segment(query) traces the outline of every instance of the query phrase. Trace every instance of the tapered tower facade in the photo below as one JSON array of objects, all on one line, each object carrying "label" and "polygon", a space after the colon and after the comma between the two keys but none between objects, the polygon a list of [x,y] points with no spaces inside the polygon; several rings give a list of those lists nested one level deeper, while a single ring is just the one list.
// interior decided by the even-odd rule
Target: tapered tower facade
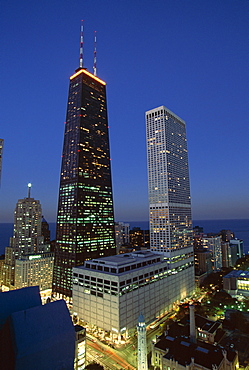
[{"label": "tapered tower facade", "polygon": [[115,244],[114,221],[111,175],[106,96],[106,83],[82,67],[82,62],[80,58],[80,66],[70,78],[70,82],[63,148],[58,208],[56,238],[55,261],[53,281],[53,291],[57,296],[70,298],[72,294],[72,267],[82,265],[85,260],[116,254]]}]

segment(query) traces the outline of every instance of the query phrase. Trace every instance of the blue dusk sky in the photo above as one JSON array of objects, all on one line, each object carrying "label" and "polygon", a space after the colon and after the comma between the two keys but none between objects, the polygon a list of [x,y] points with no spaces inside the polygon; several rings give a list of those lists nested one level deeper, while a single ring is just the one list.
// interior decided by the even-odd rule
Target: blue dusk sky
[{"label": "blue dusk sky", "polygon": [[92,72],[94,31],[97,31],[97,62],[98,76],[107,82],[108,112],[109,120],[115,219],[126,221],[148,221],[148,206],[145,127],[145,111],[164,105],[187,122],[187,131],[193,219],[220,219],[249,218],[249,106],[248,102],[249,80],[249,0],[51,0],[2,0],[0,6],[1,45],[0,66],[1,117],[0,135],[5,141],[0,199],[0,222],[12,222],[16,201],[27,196],[27,182],[33,183],[32,196],[41,201],[44,217],[50,222],[56,221],[60,169],[69,79],[79,65],[79,42],[80,20],[84,18],[84,65]]}]

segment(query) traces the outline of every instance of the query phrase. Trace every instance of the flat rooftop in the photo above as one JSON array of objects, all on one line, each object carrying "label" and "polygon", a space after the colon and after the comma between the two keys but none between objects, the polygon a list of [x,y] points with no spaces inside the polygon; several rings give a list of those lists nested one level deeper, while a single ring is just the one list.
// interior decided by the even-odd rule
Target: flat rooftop
[{"label": "flat rooftop", "polygon": [[228,273],[228,274],[223,277],[226,278],[230,278],[234,277],[239,278],[239,277],[244,278],[249,278],[249,271],[237,270],[232,270],[232,271]]},{"label": "flat rooftop", "polygon": [[96,265],[102,265],[119,268],[117,267],[119,267],[133,264],[138,263],[151,261],[153,263],[160,262],[163,258],[164,257],[160,254],[155,253],[148,250],[144,250],[146,251],[140,251],[109,256],[96,259],[90,260],[84,262],[84,266],[79,266],[76,268],[88,268],[89,266]]}]

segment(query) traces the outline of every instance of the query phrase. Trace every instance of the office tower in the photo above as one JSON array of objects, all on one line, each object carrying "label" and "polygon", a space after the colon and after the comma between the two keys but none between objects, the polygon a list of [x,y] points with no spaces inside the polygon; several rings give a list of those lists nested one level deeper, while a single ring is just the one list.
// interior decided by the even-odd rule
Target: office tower
[{"label": "office tower", "polygon": [[141,230],[140,227],[133,227],[129,234],[130,238],[130,242],[131,246],[135,249],[149,249],[150,245],[150,241],[149,230]]},{"label": "office tower", "polygon": [[243,240],[242,240],[235,238],[236,239],[232,239],[229,241],[230,245],[236,245],[237,247],[237,259],[238,259],[244,256],[244,244]]},{"label": "office tower", "polygon": [[116,249],[117,253],[121,252],[120,251],[121,246],[126,245],[126,247],[129,243],[129,229],[130,225],[128,223],[120,222],[115,222],[115,231]]},{"label": "office tower", "polygon": [[185,122],[180,118],[164,106],[161,106],[146,112],[147,146],[148,174],[149,201],[150,213],[150,246],[151,250],[164,254],[170,258],[174,255],[179,254],[181,249],[192,246],[192,230],[191,207],[189,177],[187,143]]},{"label": "office tower", "polygon": [[212,254],[212,259],[213,271],[217,271],[221,269],[222,267],[222,254],[221,237],[218,235],[213,235],[209,234],[208,236],[203,237],[202,242],[203,240],[203,246],[204,248],[209,250]]},{"label": "office tower", "polygon": [[14,216],[14,234],[12,239],[11,237],[11,247],[17,250],[18,256],[19,258],[21,255],[35,253],[40,251],[44,243],[44,239],[42,235],[41,229],[42,219],[42,210],[41,206],[40,201],[35,199],[31,197],[31,185],[29,182],[28,187],[28,197],[23,199],[19,199],[16,205]]},{"label": "office tower", "polygon": [[53,283],[53,291],[57,296],[70,298],[72,294],[72,268],[82,264],[86,260],[93,258],[115,254],[115,240],[113,207],[110,160],[106,98],[106,83],[82,67],[82,62],[80,58],[80,66],[70,78],[70,82],[63,148],[57,219],[55,261]]},{"label": "office tower", "polygon": [[28,184],[28,196],[23,199],[19,199],[16,205],[14,216],[14,228],[13,237],[10,238],[10,246],[5,249],[4,283],[7,287],[14,286],[15,268],[15,264],[17,259],[21,258],[25,255],[29,255],[42,252],[48,249],[44,244],[44,239],[41,232],[42,212],[40,201],[31,197],[31,184]]},{"label": "office tower", "polygon": [[147,123],[148,157],[150,202],[151,213],[150,217],[151,237],[151,246],[150,250],[139,251],[85,261],[84,266],[73,268],[73,310],[82,320],[111,332],[119,338],[123,335],[127,337],[133,334],[136,327],[138,315],[142,312],[146,322],[152,322],[173,308],[175,302],[184,299],[192,294],[195,288],[194,271],[194,260],[191,225],[191,212],[185,122],[164,107],[160,107],[146,113]]},{"label": "office tower", "polygon": [[43,303],[46,303],[48,296],[50,299],[51,295],[54,260],[54,254],[50,252],[44,252],[44,253],[25,255],[15,260],[15,267],[14,288],[19,289],[25,287],[35,286],[39,286],[41,296]]},{"label": "office tower", "polygon": [[2,168],[2,158],[3,154],[4,140],[2,139],[0,139],[0,184],[1,186],[1,182]]}]

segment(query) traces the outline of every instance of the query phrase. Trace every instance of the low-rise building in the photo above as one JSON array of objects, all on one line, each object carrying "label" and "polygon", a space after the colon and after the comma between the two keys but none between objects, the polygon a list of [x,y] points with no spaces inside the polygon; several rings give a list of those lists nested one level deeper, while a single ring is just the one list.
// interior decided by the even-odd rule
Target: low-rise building
[{"label": "low-rise building", "polygon": [[34,286],[38,285],[40,289],[40,293],[44,304],[48,297],[51,297],[52,291],[53,268],[54,264],[54,253],[47,252],[47,253],[34,254],[30,255],[24,255],[19,259],[15,260],[15,282],[14,289],[19,289],[25,287]]},{"label": "low-rise building", "polygon": [[218,330],[222,328],[222,324],[220,321],[216,321],[210,320],[197,314],[195,315],[195,319],[197,330],[197,338],[200,340],[213,344],[215,343],[215,338]]},{"label": "low-rise building", "polygon": [[175,369],[180,370],[200,369],[205,370],[212,370],[216,369],[223,370],[233,370],[238,369],[239,365],[237,352],[233,350],[224,350],[223,347],[217,346],[207,343],[197,341],[197,343],[191,342],[189,338],[185,336],[173,337],[172,336],[162,334],[152,346],[152,365],[156,368],[162,370],[171,370]]},{"label": "low-rise building", "polygon": [[156,317],[159,317],[172,307],[174,302],[185,298],[193,292],[194,286],[194,275],[189,274],[189,269],[193,269],[193,248],[183,248],[180,255],[178,250],[175,252],[176,256],[172,255],[171,264],[166,260],[162,254],[155,253],[148,250],[129,253],[112,256],[86,261],[83,266],[73,268],[73,310],[78,316],[82,320],[90,324],[94,324],[108,332],[109,331],[114,334],[128,336],[136,330],[137,319],[142,311],[147,324],[154,321]]},{"label": "low-rise building", "polygon": [[223,289],[232,296],[240,295],[245,296],[249,296],[249,271],[237,270],[232,270],[232,271],[223,277]]}]

